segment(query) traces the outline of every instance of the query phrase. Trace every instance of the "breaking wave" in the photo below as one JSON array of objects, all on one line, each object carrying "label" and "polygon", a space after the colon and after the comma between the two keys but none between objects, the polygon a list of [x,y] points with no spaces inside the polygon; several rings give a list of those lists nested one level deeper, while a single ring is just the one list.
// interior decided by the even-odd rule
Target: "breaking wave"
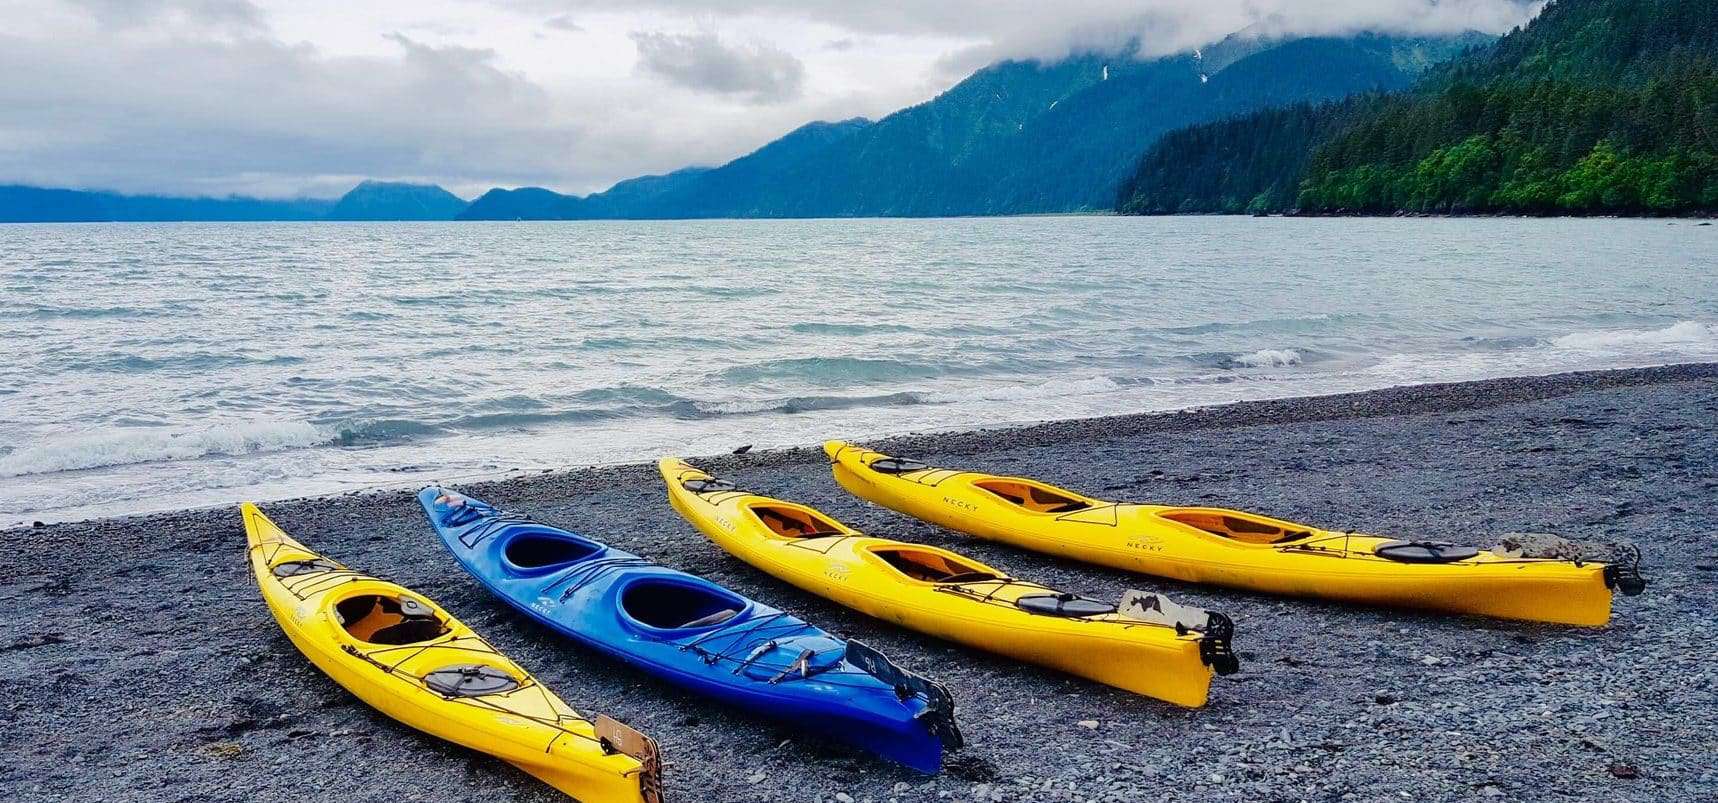
[{"label": "breaking wave", "polygon": [[1552,339],[1551,344],[1557,348],[1600,351],[1621,350],[1638,350],[1644,348],[1697,346],[1702,347],[1718,347],[1718,326],[1696,321],[1682,321],[1659,329],[1629,329],[1576,332]]},{"label": "breaking wave", "polygon": [[54,438],[0,456],[0,477],[33,475],[102,467],[187,459],[221,455],[240,455],[321,445],[330,442],[330,435],[323,429],[306,422],[286,421],[231,424],[191,431],[139,428],[111,429]]}]

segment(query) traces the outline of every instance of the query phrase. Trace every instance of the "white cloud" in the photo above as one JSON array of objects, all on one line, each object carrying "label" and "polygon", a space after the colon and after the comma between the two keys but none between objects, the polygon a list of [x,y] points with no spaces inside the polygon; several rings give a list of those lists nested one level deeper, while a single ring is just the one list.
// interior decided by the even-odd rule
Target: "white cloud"
[{"label": "white cloud", "polygon": [[729,45],[713,33],[673,34],[658,32],[633,32],[632,37],[638,49],[639,69],[666,79],[673,84],[696,91],[743,97],[754,103],[779,103],[799,96],[804,85],[805,65],[791,54],[767,44]]},{"label": "white cloud", "polygon": [[558,14],[548,18],[544,22],[545,27],[564,32],[584,32],[585,28],[578,24],[571,14]]},{"label": "white cloud", "polygon": [[113,28],[132,28],[167,18],[181,22],[215,29],[256,30],[264,27],[262,10],[249,0],[68,0],[70,5],[83,11],[105,26]]},{"label": "white cloud", "polygon": [[929,35],[973,40],[993,58],[1055,58],[1076,50],[1113,50],[1137,42],[1146,55],[1167,54],[1206,44],[1249,26],[1277,35],[1325,35],[1371,30],[1408,34],[1450,34],[1472,29],[1500,33],[1531,18],[1545,0],[1073,0],[1050,4],[1037,0],[867,0],[577,0],[497,0],[503,4],[594,10],[647,9],[696,19],[712,15],[815,20],[858,33],[889,35]]}]

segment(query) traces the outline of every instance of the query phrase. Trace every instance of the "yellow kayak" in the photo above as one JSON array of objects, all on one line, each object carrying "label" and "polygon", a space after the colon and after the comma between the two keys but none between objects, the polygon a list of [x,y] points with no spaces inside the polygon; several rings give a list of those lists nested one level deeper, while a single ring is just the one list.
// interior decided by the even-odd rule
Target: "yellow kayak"
[{"label": "yellow kayak", "polygon": [[934,467],[838,441],[825,443],[835,479],[846,490],[868,501],[953,530],[1075,560],[1186,581],[1359,603],[1422,608],[1456,613],[1599,627],[1609,620],[1613,587],[1633,596],[1645,588],[1635,563],[1601,563],[1529,557],[1433,542],[1406,541],[1366,534],[1331,531],[1245,512],[1211,507],[1183,507],[1104,501],[1029,479]]},{"label": "yellow kayak", "polygon": [[660,768],[653,740],[605,716],[593,723],[581,717],[531,676],[434,603],[398,585],[360,574],[308,549],[289,537],[249,502],[241,506],[251,565],[266,603],[288,637],[312,663],[360,699],[400,722],[454,743],[499,757],[575,798],[588,803],[661,803]]},{"label": "yellow kayak", "polygon": [[1130,591],[1118,605],[1086,598],[1008,576],[1005,572],[944,549],[866,536],[809,507],[746,492],[672,457],[658,463],[673,507],[714,542],[733,555],[789,583],[872,616],[945,639],[1070,673],[1191,708],[1205,705],[1213,671],[1234,672],[1237,662],[1230,648],[1231,623],[1220,614],[1180,606],[1158,595]]}]

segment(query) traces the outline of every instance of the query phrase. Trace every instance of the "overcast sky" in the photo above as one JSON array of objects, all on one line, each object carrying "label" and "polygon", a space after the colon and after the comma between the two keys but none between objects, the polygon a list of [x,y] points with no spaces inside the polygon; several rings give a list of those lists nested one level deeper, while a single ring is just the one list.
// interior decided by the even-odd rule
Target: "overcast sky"
[{"label": "overcast sky", "polygon": [[536,0],[0,0],[0,182],[205,195],[336,196],[364,177],[438,182],[468,198],[491,186],[537,185],[582,194],[634,175],[729,160],[809,120],[881,115],[934,96],[977,67],[1001,58],[1057,58],[1075,50],[1118,47],[1137,40],[1148,57],[1199,46],[1249,26],[1281,34],[1342,33],[1366,29],[1421,33],[1506,30],[1532,16],[1540,0],[1036,0]]}]

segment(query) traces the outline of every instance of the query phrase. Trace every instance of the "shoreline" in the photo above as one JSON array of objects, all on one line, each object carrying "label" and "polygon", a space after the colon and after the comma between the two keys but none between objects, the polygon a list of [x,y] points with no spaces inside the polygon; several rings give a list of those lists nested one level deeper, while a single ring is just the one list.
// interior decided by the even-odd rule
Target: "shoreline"
[{"label": "shoreline", "polygon": [[[1328,526],[1471,542],[1506,531],[1556,532],[1581,540],[1631,540],[1645,551],[1646,595],[1617,600],[1609,628],[1581,629],[1348,606],[1196,586],[1110,571],[965,538],[857,501],[832,483],[822,451],[809,447],[692,460],[757,492],[806,503],[869,532],[953,549],[1021,577],[1105,600],[1137,587],[1231,616],[1242,672],[1213,682],[1210,705],[1193,711],[918,635],[803,593],[726,555],[672,513],[650,463],[581,468],[458,484],[460,490],[704,577],[873,647],[950,687],[968,743],[938,776],[924,776],[699,699],[551,635],[488,594],[446,554],[407,488],[266,503],[264,512],[310,548],[434,598],[585,714],[609,713],[662,743],[669,801],[1183,801],[1560,799],[1693,800],[1717,784],[1718,715],[1704,699],[1718,672],[1693,646],[1718,640],[1718,540],[1710,526],[1718,508],[1718,363],[1431,385],[868,441],[868,445],[942,465],[1024,474],[1105,497],[1233,506]],[[43,692],[0,706],[0,718],[19,747],[0,759],[0,788],[40,801],[503,799],[546,802],[565,798],[511,767],[411,731],[360,703],[299,656],[269,615],[250,579],[236,505],[0,530],[0,591],[11,625],[0,643],[0,671]]]},{"label": "shoreline", "polygon": [[432,220],[406,219],[305,219],[281,218],[242,220],[225,219],[95,220],[0,220],[0,226],[87,224],[91,225],[189,223],[244,224],[263,223],[330,224],[553,223],[615,222],[620,223],[681,222],[953,220],[1031,218],[1103,217],[1130,218],[1217,217],[1251,217],[1313,219],[1456,219],[1696,221],[1709,222],[1718,220],[1718,209],[1662,214],[1622,214],[1611,212],[1584,214],[1567,212],[1538,214],[1526,213],[1383,212],[1321,213],[1279,211],[1262,214],[1246,212],[1125,212],[1111,209],[1028,212],[993,214],[904,216],[751,217],[577,218],[455,218]]},{"label": "shoreline", "polygon": [[[1517,401],[1540,400],[1599,388],[1630,387],[1699,377],[1718,378],[1718,363],[1695,362],[1633,368],[1609,369],[1405,385],[1350,392],[1241,401],[1102,416],[1006,424],[993,427],[936,429],[893,434],[867,440],[882,447],[909,450],[922,444],[959,454],[983,448],[988,439],[1000,437],[1023,443],[1056,443],[1100,432],[1111,435],[1131,435],[1250,425],[1264,420],[1283,423],[1474,409]],[[654,458],[606,463],[570,465],[537,470],[517,469],[446,476],[442,479],[476,485],[592,470],[654,467]],[[0,538],[10,531],[53,525],[144,519],[154,516],[222,510],[244,500],[235,499],[228,503],[164,508],[82,518],[0,524]],[[790,447],[761,449],[750,453],[743,465],[771,465],[823,461],[820,444],[804,444]],[[370,485],[332,493],[269,499],[268,504],[293,503],[358,495],[413,490],[427,483],[408,480]],[[1505,393],[1480,399],[1471,386],[1495,384],[1508,389]],[[730,455],[686,456],[722,467]]]}]

